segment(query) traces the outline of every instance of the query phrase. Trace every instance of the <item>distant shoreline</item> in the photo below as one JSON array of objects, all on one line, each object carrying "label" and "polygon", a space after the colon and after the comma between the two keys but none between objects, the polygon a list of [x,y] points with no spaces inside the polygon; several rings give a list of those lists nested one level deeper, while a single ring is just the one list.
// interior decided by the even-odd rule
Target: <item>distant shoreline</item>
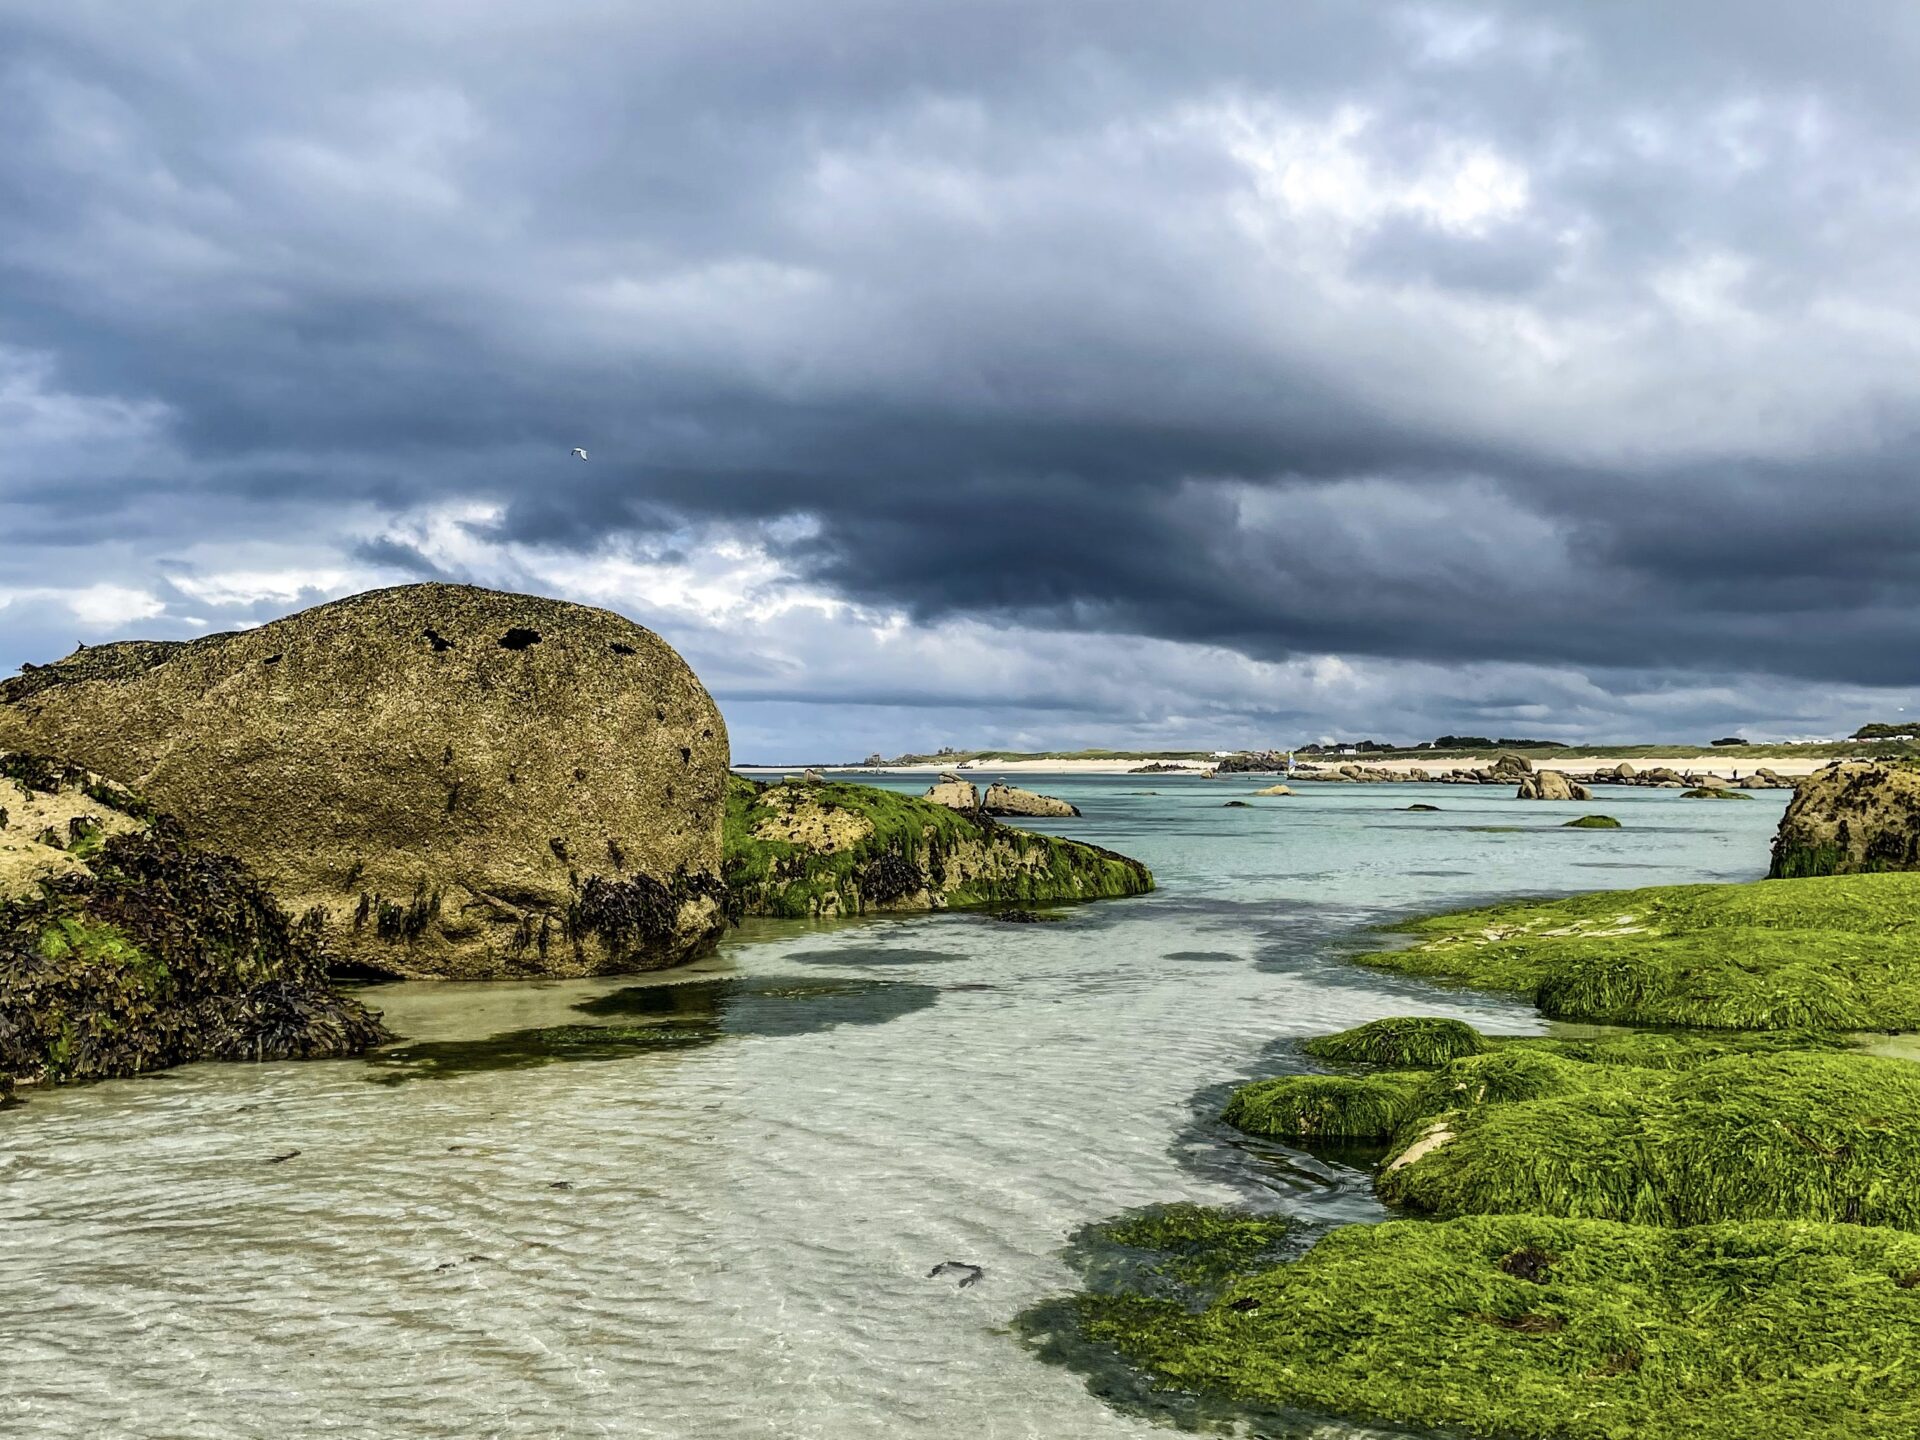
[{"label": "distant shoreline", "polygon": [[[1784,777],[1803,777],[1843,758],[1884,758],[1887,746],[1827,744],[1810,746],[1672,747],[1629,746],[1511,752],[1526,755],[1536,768],[1585,773],[1629,761],[1637,770],[1659,767],[1729,779],[1765,767]],[[838,779],[862,776],[933,776],[949,769],[975,778],[1002,775],[1132,775],[1149,763],[1174,767],[1140,776],[1144,779],[1197,777],[1217,761],[1182,755],[1097,758],[972,756],[882,765],[735,765],[734,770],[747,775],[797,774],[809,767]],[[1488,767],[1499,752],[1405,752],[1384,756],[1377,752],[1297,756],[1297,765],[1331,769],[1347,763],[1399,774],[1418,768],[1434,772]],[[1229,772],[1222,780],[1275,772]]]}]

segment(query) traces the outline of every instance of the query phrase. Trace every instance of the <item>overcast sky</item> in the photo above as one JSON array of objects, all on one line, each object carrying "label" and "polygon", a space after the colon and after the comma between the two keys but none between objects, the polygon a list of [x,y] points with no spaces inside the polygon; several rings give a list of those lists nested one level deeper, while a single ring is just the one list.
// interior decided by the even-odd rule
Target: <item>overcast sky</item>
[{"label": "overcast sky", "polygon": [[954,744],[1204,746],[1464,732],[1603,740],[1840,733],[1920,704],[1920,85],[1920,7],[1907,3],[1381,4],[542,0],[0,0],[0,674],[101,639],[228,630],[367,587],[432,576],[563,595],[621,610],[679,646],[723,705],[739,759],[785,761]]}]

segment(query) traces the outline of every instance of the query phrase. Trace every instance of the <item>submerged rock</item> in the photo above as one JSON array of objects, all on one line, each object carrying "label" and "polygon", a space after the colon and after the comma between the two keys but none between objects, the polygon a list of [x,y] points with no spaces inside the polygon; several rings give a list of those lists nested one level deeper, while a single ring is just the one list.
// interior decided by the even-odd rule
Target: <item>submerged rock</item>
[{"label": "submerged rock", "polygon": [[1596,814],[1583,816],[1564,822],[1562,828],[1603,829],[1617,829],[1622,828],[1620,821],[1610,816]]},{"label": "submerged rock", "polygon": [[1024,906],[1050,901],[1120,897],[1152,890],[1153,877],[1141,863],[1098,847],[1004,826],[979,810],[960,810],[882,789],[834,782],[816,786],[762,786],[738,776],[732,779],[727,816],[726,874],[731,906],[740,914],[800,918],[882,911]]},{"label": "submerged rock", "polygon": [[1081,814],[1077,807],[1063,800],[999,782],[989,785],[980,806],[989,814],[997,816],[1022,816],[1055,818],[1076,817]]},{"label": "submerged rock", "polygon": [[1801,782],[1781,821],[1773,844],[1770,876],[1777,878],[1920,869],[1920,767],[1902,763],[1844,762],[1824,768]]},{"label": "submerged rock", "polygon": [[176,644],[142,643],[95,647],[0,684],[0,741],[55,751],[124,780],[180,819],[195,842],[245,859],[290,909],[356,966],[381,974],[469,978],[647,969],[686,959],[712,942],[724,924],[719,852],[728,756],[725,724],[693,673],[658,636],[606,610],[464,586],[427,584],[377,591],[317,607],[249,631]]},{"label": "submerged rock", "polygon": [[[0,803],[10,819],[0,834],[0,1093],[19,1083],[51,1083],[129,1075],[198,1059],[259,1060],[326,1057],[356,1053],[386,1037],[375,1016],[327,983],[328,959],[313,924],[295,924],[241,861],[192,847],[178,826],[137,796],[88,770],[39,756],[0,753]],[[68,824],[45,831],[71,843],[13,842],[8,838],[23,815],[32,823],[70,811]]]}]

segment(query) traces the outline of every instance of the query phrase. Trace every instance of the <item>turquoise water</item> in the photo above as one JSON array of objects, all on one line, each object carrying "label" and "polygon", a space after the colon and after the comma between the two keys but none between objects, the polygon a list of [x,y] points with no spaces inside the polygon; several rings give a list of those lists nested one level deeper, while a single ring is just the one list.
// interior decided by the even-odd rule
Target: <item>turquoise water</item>
[{"label": "turquoise water", "polygon": [[[644,980],[382,987],[368,993],[405,1040],[373,1061],[202,1067],[43,1095],[0,1115],[1,1434],[27,1436],[428,1436],[1109,1437],[1167,1433],[1094,1395],[1079,1374],[1038,1361],[1013,1329],[1020,1312],[1075,1283],[1061,1248],[1079,1226],[1154,1201],[1240,1202],[1331,1221],[1379,1218],[1364,1173],[1223,1131],[1211,1120],[1229,1083],[1295,1065],[1286,1041],[1390,1013],[1454,1014],[1497,1032],[1541,1028],[1527,1005],[1359,971],[1339,958],[1378,920],[1500,896],[1758,876],[1785,795],[1710,804],[1655,790],[1605,791],[1590,805],[1518,802],[1491,787],[1305,787],[1293,798],[1251,799],[1259,783],[1144,777],[1018,777],[1083,806],[1084,818],[1044,825],[1145,859],[1163,887],[1153,897],[1076,907],[1059,924],[1011,925],[968,914],[746,927],[699,966]],[[1586,811],[1615,814],[1621,831],[1563,831],[1558,823]],[[948,1259],[984,1267],[977,1285],[927,1272]]]}]

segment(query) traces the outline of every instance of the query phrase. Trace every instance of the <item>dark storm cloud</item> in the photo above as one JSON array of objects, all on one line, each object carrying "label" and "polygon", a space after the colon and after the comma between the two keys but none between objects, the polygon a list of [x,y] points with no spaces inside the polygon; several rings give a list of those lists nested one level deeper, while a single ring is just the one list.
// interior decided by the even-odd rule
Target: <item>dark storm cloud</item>
[{"label": "dark storm cloud", "polygon": [[[135,8],[68,0],[0,6],[0,419],[24,436],[0,462],[0,666],[44,655],[63,592],[106,583],[156,597],[95,596],[91,623],[169,633],[257,618],[368,567],[390,578],[462,575],[461,563],[386,523],[471,503],[462,536],[593,556],[631,539],[680,564],[689,526],[818,522],[764,544],[806,582],[917,619],[1163,638],[1275,662],[1299,655],[1526,667],[1512,703],[1576,704],[1544,672],[1577,669],[1633,708],[1669,675],[1727,674],[1720,704],[1794,710],[1770,678],[1904,688],[1920,638],[1920,529],[1906,517],[1920,434],[1915,132],[1920,15],[1907,6],[1430,4],[832,3],[275,5],[193,0]],[[192,579],[218,569],[294,571],[251,595]],[[872,704],[946,703],[882,677]]]}]

